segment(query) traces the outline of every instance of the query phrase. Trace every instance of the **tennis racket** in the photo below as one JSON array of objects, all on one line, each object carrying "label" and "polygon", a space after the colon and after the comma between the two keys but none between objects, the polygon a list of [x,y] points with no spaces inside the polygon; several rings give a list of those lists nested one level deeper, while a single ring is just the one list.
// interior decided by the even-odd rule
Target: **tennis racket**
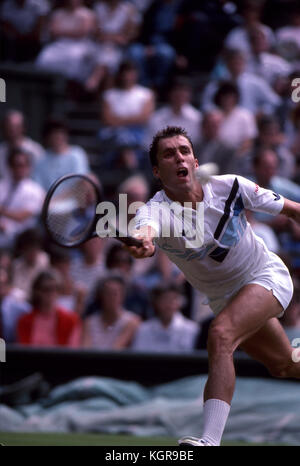
[{"label": "tennis racket", "polygon": [[[72,174],[61,177],[53,183],[48,192],[45,199],[42,211],[42,219],[46,229],[52,241],[61,246],[70,248],[77,247],[92,238],[99,236],[96,230],[98,220],[101,216],[96,213],[96,209],[98,204],[103,201],[102,193],[100,187],[91,179],[87,175]],[[128,246],[142,246],[142,241],[119,231],[113,218],[110,223],[108,219],[108,230],[111,228],[114,233],[114,237]]]}]

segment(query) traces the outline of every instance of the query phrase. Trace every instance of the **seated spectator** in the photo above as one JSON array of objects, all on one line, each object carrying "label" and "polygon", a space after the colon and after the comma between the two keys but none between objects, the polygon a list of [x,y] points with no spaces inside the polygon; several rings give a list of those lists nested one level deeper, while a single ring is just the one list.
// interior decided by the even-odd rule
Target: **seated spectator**
[{"label": "seated spectator", "polygon": [[21,148],[31,155],[31,163],[34,168],[36,163],[44,157],[45,151],[41,145],[30,138],[26,136],[24,116],[19,110],[9,110],[5,115],[2,122],[2,130],[4,141],[0,143],[0,179],[9,176],[9,169],[7,163],[8,155],[11,150],[17,148]]},{"label": "seated spectator", "polygon": [[129,43],[137,34],[140,21],[140,16],[138,11],[134,4],[130,1],[112,0],[104,0],[95,2],[94,7],[97,25],[96,26],[96,36],[97,44],[95,61],[96,63],[94,70],[87,82],[86,86],[89,91],[96,90],[106,76],[108,71],[111,76],[116,72],[121,62],[124,58],[124,54]]},{"label": "seated spectator", "polygon": [[150,319],[142,323],[138,330],[132,345],[132,349],[142,351],[176,352],[189,351],[193,350],[195,342],[199,329],[198,324],[180,314],[180,309],[183,303],[183,298],[177,286],[171,285],[161,285],[153,289],[152,296],[152,302],[156,317]]},{"label": "seated spectator", "polygon": [[224,82],[219,86],[214,99],[215,103],[224,115],[219,130],[219,140],[223,143],[237,152],[241,156],[252,147],[253,141],[257,133],[256,121],[251,112],[245,108],[240,107],[239,104],[240,94],[237,86],[230,82]]},{"label": "seated spectator", "polygon": [[6,343],[16,343],[17,339],[17,324],[20,317],[30,311],[30,305],[24,300],[16,298],[12,288],[12,277],[11,268],[7,268],[5,269],[1,267],[0,270],[0,338],[4,339]]},{"label": "seated spectator", "polygon": [[140,82],[145,86],[153,88],[159,91],[163,89],[167,84],[171,72],[176,62],[181,62],[185,65],[187,60],[181,56],[177,56],[176,50],[172,42],[177,15],[180,4],[177,0],[154,0],[144,14],[143,23],[140,30],[140,34],[135,43],[129,45],[127,55],[129,59],[134,61],[139,70]]},{"label": "seated spectator", "polygon": [[96,237],[82,244],[79,249],[79,254],[72,259],[70,272],[72,279],[77,286],[84,289],[87,294],[93,289],[97,281],[104,273],[104,245],[106,240]]},{"label": "seated spectator", "polygon": [[251,54],[251,44],[249,36],[249,32],[254,28],[261,30],[264,34],[269,44],[273,46],[275,42],[275,37],[271,27],[261,23],[262,10],[264,2],[258,2],[254,0],[248,0],[243,2],[242,11],[243,24],[232,29],[225,39],[224,46],[229,49],[234,48],[239,49],[244,55],[248,59]]},{"label": "seated spectator", "polygon": [[272,86],[274,85],[278,77],[288,77],[292,71],[292,67],[288,61],[274,53],[270,53],[270,48],[265,31],[258,27],[255,27],[249,30],[249,38],[251,46],[251,53],[247,63],[246,70],[249,72],[257,75],[264,79]]},{"label": "seated spectator", "polygon": [[39,346],[66,346],[75,348],[79,346],[81,330],[80,321],[78,315],[74,312],[69,312],[61,308],[57,304],[58,292],[60,281],[59,277],[55,272],[50,269],[39,274],[34,281],[32,287],[31,301],[32,307],[31,312],[23,316],[19,319],[17,332],[18,336],[18,343],[26,345]]},{"label": "seated spectator", "polygon": [[276,31],[276,37],[279,44],[280,53],[290,60],[297,59],[299,60],[300,44],[300,8],[296,1],[291,10],[290,15],[290,19],[289,24],[281,28]]},{"label": "seated spectator", "polygon": [[43,240],[41,235],[37,229],[28,229],[23,232],[16,238],[15,251],[17,257],[13,262],[13,285],[22,291],[26,297],[26,299],[30,299],[30,294],[33,281],[39,273],[49,267],[49,258],[47,253],[42,248]]},{"label": "seated spectator", "polygon": [[0,181],[0,246],[12,247],[16,235],[21,233],[22,231],[35,225],[38,216],[41,212],[45,195],[44,191],[36,182],[29,178],[31,169],[31,158],[29,154],[22,149],[15,148],[11,151],[8,158],[8,165],[10,170],[10,174],[9,178]]},{"label": "seated spectator", "polygon": [[144,286],[139,283],[139,275],[134,274],[133,271],[134,259],[126,249],[120,244],[113,244],[107,252],[106,261],[106,269],[111,273],[118,273],[123,277],[126,284],[126,295],[124,303],[125,308],[130,310],[144,319],[148,317],[149,307],[149,300],[148,291]]},{"label": "seated spectator", "polygon": [[[245,70],[246,65],[246,61],[243,53],[236,49],[226,50],[224,59],[225,63],[225,68],[220,73],[218,78],[233,81],[238,87],[240,95],[240,105],[250,111],[255,115],[261,113],[271,114],[278,108],[281,103],[281,99],[264,79],[254,74],[250,73]],[[213,98],[219,86],[219,79],[214,79],[209,82],[205,88],[202,95],[202,105],[204,110],[210,110],[213,105]]]},{"label": "seated spectator", "polygon": [[60,282],[58,290],[58,295],[57,304],[66,310],[71,311],[75,311],[77,314],[82,315],[85,303],[86,291],[84,287],[74,281],[70,274],[71,258],[68,250],[57,248],[52,248],[50,252],[51,258],[51,266],[60,274]]},{"label": "seated spectator", "polygon": [[[119,69],[116,79],[116,86],[103,93],[102,114],[102,122],[103,126],[100,130],[99,135],[102,144],[106,143],[109,150],[108,155],[109,159],[106,163],[114,164],[115,151],[121,147],[128,146],[140,149],[143,145],[143,141],[146,125],[154,110],[154,96],[151,90],[138,84],[138,75],[135,65],[129,62],[122,62]],[[139,150],[137,154],[141,157]]]},{"label": "seated spectator", "polygon": [[63,120],[55,119],[49,119],[46,123],[44,129],[44,137],[47,148],[45,158],[40,161],[35,167],[34,176],[35,180],[47,191],[55,180],[56,181],[59,177],[72,173],[85,174],[89,173],[89,166],[86,152],[79,146],[74,146],[69,144],[69,136],[67,124]]},{"label": "seated spectator", "polygon": [[298,104],[291,113],[291,120],[292,124],[291,135],[290,139],[289,148],[294,156],[296,166],[295,169],[294,180],[300,184],[300,105]]},{"label": "seated spectator", "polygon": [[231,147],[230,147],[220,140],[219,136],[220,132],[220,128],[225,117],[220,109],[214,109],[204,114],[202,122],[201,133],[202,137],[200,143],[195,145],[195,153],[200,164],[208,163],[212,162],[217,164],[219,168],[219,174],[238,173],[235,164],[235,150]]},{"label": "seated spectator", "polygon": [[65,0],[62,7],[55,10],[50,16],[48,28],[51,42],[44,47],[37,58],[36,65],[39,68],[63,74],[66,78],[85,84],[93,71],[95,63],[95,46],[91,38],[95,30],[96,23],[94,13],[88,8],[84,6],[82,0]]},{"label": "seated spectator", "polygon": [[140,318],[132,312],[124,309],[124,300],[126,292],[126,286],[124,280],[118,275],[110,275],[99,281],[95,290],[95,303],[98,311],[89,316],[84,320],[83,335],[83,347],[90,347],[100,349],[122,350],[129,347],[134,337],[136,331],[140,323]]},{"label": "seated spectator", "polygon": [[48,0],[6,0],[2,2],[0,10],[0,22],[1,34],[3,42],[1,49],[1,59],[16,62],[30,61],[34,59],[39,50],[47,15],[51,6]]},{"label": "seated spectator", "polygon": [[153,136],[162,128],[168,126],[179,126],[185,128],[191,139],[194,145],[199,142],[201,134],[201,126],[200,126],[202,117],[200,112],[191,104],[192,90],[190,83],[187,78],[181,77],[176,77],[171,85],[168,96],[168,103],[155,111],[148,122],[145,140],[145,147],[148,148],[152,141]]}]

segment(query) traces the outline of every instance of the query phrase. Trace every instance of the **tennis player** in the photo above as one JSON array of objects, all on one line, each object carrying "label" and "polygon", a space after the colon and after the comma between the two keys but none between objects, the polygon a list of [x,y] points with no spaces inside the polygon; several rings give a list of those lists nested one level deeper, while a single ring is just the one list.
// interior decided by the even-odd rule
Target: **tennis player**
[{"label": "tennis player", "polygon": [[[287,268],[278,256],[268,250],[264,242],[255,235],[245,217],[245,209],[277,215],[281,213],[300,223],[300,204],[289,200],[276,193],[262,188],[243,177],[232,175],[212,176],[206,184],[201,185],[196,176],[197,160],[194,155],[192,143],[186,132],[181,127],[167,127],[155,135],[149,152],[154,176],[160,180],[163,189],[157,192],[151,200],[137,212],[135,235],[143,240],[143,247],[127,247],[134,258],[147,258],[154,254],[156,243],[181,270],[192,286],[205,293],[216,317],[210,326],[207,345],[209,364],[209,373],[204,392],[204,425],[202,435],[195,437],[184,437],[179,440],[179,445],[190,446],[219,446],[229,413],[235,385],[235,372],[233,360],[233,353],[239,345],[251,356],[265,365],[273,376],[300,378],[300,363],[293,362],[291,345],[277,317],[281,316],[290,303],[293,293],[293,284]],[[179,237],[171,234],[167,237],[161,235],[165,215],[153,215],[161,202],[171,205],[175,200],[185,209],[184,203],[190,202],[195,212],[201,207],[204,214],[204,241],[200,247],[188,248],[184,230]]]}]

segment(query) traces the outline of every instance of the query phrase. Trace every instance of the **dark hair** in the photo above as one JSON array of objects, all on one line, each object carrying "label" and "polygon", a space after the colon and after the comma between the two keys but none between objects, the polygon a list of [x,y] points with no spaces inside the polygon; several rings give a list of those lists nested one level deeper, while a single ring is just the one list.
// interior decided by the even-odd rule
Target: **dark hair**
[{"label": "dark hair", "polygon": [[60,282],[58,273],[54,270],[52,269],[48,269],[41,272],[40,272],[34,280],[31,287],[31,296],[30,301],[33,306],[35,306],[39,305],[38,300],[36,295],[36,291],[38,291],[43,282],[48,280],[53,281],[56,283],[57,287],[58,287]]},{"label": "dark hair", "polygon": [[273,116],[269,115],[265,115],[258,119],[257,124],[259,133],[262,131],[266,130],[269,127],[275,124],[279,126],[279,122],[278,119]]},{"label": "dark hair", "polygon": [[158,285],[152,289],[151,294],[151,299],[152,303],[162,296],[164,294],[169,292],[173,292],[180,295],[183,295],[182,288],[176,284],[172,282],[170,283],[166,283]]},{"label": "dark hair", "polygon": [[252,163],[254,167],[257,167],[262,159],[265,152],[269,152],[271,151],[276,156],[278,161],[279,161],[279,158],[276,152],[272,149],[266,146],[259,146],[256,150],[252,158]]},{"label": "dark hair", "polygon": [[138,71],[137,67],[133,61],[129,60],[124,60],[120,65],[117,72],[115,79],[115,83],[116,87],[121,88],[122,86],[122,76],[124,72],[129,71],[134,71],[138,72]]},{"label": "dark hair", "polygon": [[98,301],[101,300],[101,296],[103,292],[104,288],[107,283],[112,281],[115,282],[119,283],[122,287],[124,291],[124,295],[125,295],[126,289],[126,283],[124,279],[120,274],[116,273],[108,273],[108,274],[103,277],[102,277],[97,281],[95,286],[93,296],[94,294],[94,301]]},{"label": "dark hair", "polygon": [[63,131],[68,134],[69,130],[68,126],[66,122],[63,118],[57,117],[50,117],[45,123],[43,129],[43,137],[44,139],[48,137],[52,132],[57,131]]},{"label": "dark hair", "polygon": [[12,167],[14,162],[15,158],[20,155],[24,155],[29,163],[31,166],[32,156],[29,152],[25,150],[21,147],[16,147],[14,148],[13,148],[9,151],[7,159],[7,163],[9,167]]},{"label": "dark hair", "polygon": [[157,157],[158,146],[161,139],[165,139],[177,136],[182,136],[186,138],[189,142],[191,146],[194,153],[194,150],[193,145],[191,139],[184,128],[176,126],[167,126],[155,134],[155,135],[150,146],[149,153],[150,160],[152,167],[157,165],[158,164]]},{"label": "dark hair", "polygon": [[60,246],[54,247],[52,246],[49,252],[50,252],[50,260],[52,265],[54,266],[54,264],[70,262],[71,260],[71,258],[69,250],[62,248],[58,247]]},{"label": "dark hair", "polygon": [[240,95],[237,85],[230,81],[225,81],[221,82],[216,93],[214,97],[214,103],[218,106],[220,106],[221,101],[222,97],[229,95],[235,95],[237,102],[239,101]]},{"label": "dark hair", "polygon": [[20,253],[20,251],[32,246],[35,247],[41,248],[43,244],[43,238],[41,233],[40,230],[33,228],[24,231],[17,236],[15,245],[15,249],[17,253]]},{"label": "dark hair", "polygon": [[106,268],[109,269],[113,268],[113,267],[115,263],[115,259],[119,252],[128,256],[128,262],[131,266],[133,262],[133,258],[129,252],[124,249],[122,245],[116,244],[111,246],[111,247],[107,253],[106,260]]}]

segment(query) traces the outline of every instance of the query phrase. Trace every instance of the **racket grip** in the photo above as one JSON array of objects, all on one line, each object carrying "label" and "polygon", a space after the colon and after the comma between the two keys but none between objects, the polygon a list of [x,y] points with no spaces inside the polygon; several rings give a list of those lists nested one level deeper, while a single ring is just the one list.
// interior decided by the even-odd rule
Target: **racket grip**
[{"label": "racket grip", "polygon": [[140,247],[143,245],[143,241],[139,239],[131,237],[117,237],[115,238],[122,242],[128,246],[133,246]]}]

